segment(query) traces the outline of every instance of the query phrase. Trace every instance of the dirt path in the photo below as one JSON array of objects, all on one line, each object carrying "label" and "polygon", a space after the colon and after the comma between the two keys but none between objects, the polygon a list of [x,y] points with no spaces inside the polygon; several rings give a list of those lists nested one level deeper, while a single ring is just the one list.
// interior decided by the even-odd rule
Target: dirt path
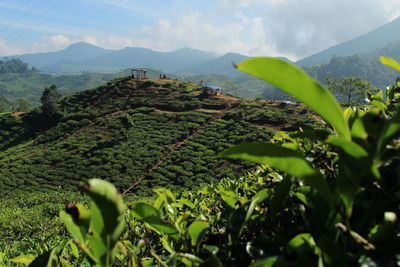
[{"label": "dirt path", "polygon": [[178,114],[184,112],[199,112],[204,113],[217,114],[224,113],[224,110],[205,109],[202,108],[199,109],[198,109],[187,111],[172,111],[157,109],[153,112],[164,114],[166,113],[171,114]]}]

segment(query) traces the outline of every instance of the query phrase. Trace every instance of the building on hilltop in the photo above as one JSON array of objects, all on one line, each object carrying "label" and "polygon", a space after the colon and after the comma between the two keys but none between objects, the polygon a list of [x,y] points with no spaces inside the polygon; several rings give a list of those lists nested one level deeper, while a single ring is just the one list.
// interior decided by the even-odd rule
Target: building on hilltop
[{"label": "building on hilltop", "polygon": [[147,74],[146,70],[142,69],[131,69],[131,75],[132,79],[147,79]]}]

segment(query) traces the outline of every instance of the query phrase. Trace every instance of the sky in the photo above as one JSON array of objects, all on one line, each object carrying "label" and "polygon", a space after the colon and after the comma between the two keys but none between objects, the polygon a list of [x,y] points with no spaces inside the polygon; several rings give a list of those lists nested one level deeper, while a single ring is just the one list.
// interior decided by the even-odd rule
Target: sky
[{"label": "sky", "polygon": [[16,0],[0,0],[0,56],[53,51],[64,49],[72,43],[85,42],[109,49],[119,49],[130,46],[144,47],[159,51],[171,51],[184,47],[188,47],[221,54],[233,52],[251,56],[285,56],[295,61],[339,43],[359,36],[400,16],[400,0],[203,0],[199,1],[179,0]]}]

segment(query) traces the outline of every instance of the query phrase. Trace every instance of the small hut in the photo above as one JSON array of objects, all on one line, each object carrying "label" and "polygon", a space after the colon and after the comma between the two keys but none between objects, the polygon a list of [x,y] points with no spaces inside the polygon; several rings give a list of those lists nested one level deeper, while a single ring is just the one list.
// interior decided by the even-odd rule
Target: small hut
[{"label": "small hut", "polygon": [[146,70],[142,69],[131,69],[131,75],[132,79],[147,79],[147,74]]}]

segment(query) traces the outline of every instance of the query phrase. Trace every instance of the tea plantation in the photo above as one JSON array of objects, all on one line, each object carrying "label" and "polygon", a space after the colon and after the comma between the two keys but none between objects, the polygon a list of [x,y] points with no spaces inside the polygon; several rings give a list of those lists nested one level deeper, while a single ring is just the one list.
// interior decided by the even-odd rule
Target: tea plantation
[{"label": "tea plantation", "polygon": [[[197,90],[195,85],[176,81],[119,79],[99,88],[82,92],[26,114],[1,114],[1,191],[3,198],[0,210],[0,265],[13,266],[264,266],[398,266],[400,257],[400,186],[399,157],[400,141],[400,88],[398,82],[388,88],[385,98],[382,91],[367,94],[368,105],[343,108],[329,90],[292,64],[276,58],[250,58],[237,65],[238,69],[268,82],[304,103],[252,101]],[[400,64],[390,58],[382,57],[381,63],[400,71]],[[78,186],[86,198],[73,189],[82,178],[87,180]]]},{"label": "tea plantation", "polygon": [[4,196],[20,192],[55,191],[75,190],[78,182],[95,177],[111,181],[122,192],[138,181],[137,185],[129,189],[129,193],[138,192],[145,194],[155,187],[166,186],[174,190],[192,189],[224,177],[238,177],[247,171],[252,169],[255,165],[244,162],[218,158],[217,154],[232,145],[248,141],[264,141],[269,139],[275,130],[309,128],[319,124],[308,110],[298,104],[283,108],[274,102],[244,100],[226,96],[214,96],[200,93],[193,84],[170,80],[142,80],[123,78],[112,81],[101,87],[84,91],[63,99],[57,105],[58,113],[48,117],[39,109],[23,114],[4,114],[0,116],[0,194]]}]

